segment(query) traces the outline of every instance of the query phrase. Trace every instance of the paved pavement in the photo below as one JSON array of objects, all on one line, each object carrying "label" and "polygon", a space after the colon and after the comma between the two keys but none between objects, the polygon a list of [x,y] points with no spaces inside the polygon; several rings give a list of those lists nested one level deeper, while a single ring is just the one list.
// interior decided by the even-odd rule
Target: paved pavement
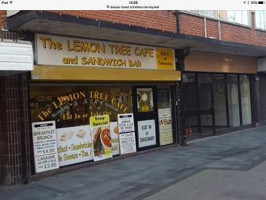
[{"label": "paved pavement", "polygon": [[0,188],[0,199],[3,200],[116,200],[160,200],[164,199],[169,200],[215,200],[262,200],[266,199],[266,127],[256,128],[224,135],[212,137],[190,142],[188,146],[184,147],[177,146],[138,155],[133,157],[83,169],[43,179],[37,182],[31,184]]}]

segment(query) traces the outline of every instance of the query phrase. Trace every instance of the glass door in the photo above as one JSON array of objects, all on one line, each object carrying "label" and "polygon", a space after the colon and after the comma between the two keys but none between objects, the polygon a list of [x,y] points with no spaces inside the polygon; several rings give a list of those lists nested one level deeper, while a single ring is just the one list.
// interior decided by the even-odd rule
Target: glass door
[{"label": "glass door", "polygon": [[158,144],[158,118],[156,98],[155,91],[156,91],[154,86],[139,86],[133,88],[133,94],[135,117],[135,122],[137,142],[137,147],[139,150],[157,146]]}]

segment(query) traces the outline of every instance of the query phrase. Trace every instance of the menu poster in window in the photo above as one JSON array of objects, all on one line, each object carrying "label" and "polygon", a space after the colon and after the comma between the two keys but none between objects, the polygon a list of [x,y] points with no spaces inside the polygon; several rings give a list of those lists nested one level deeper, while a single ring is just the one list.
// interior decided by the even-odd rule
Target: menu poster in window
[{"label": "menu poster in window", "polygon": [[92,138],[89,125],[85,125],[83,126],[79,126],[64,128],[57,129],[57,142],[58,150],[59,164],[60,166],[64,166],[77,163],[88,161],[93,159],[92,144]]},{"label": "menu poster in window", "polygon": [[117,122],[110,122],[110,131],[111,135],[112,147],[112,155],[119,155],[120,151],[119,150],[119,133],[118,126]]},{"label": "menu poster in window", "polygon": [[171,108],[166,108],[162,109],[158,109],[159,121],[160,143],[160,145],[165,145],[174,143],[173,142],[173,136],[172,123],[171,112]]},{"label": "menu poster in window", "polygon": [[135,132],[129,132],[127,133],[121,133],[119,134],[120,150],[121,154],[125,154],[132,153],[136,152],[136,145],[135,136]]},{"label": "menu poster in window", "polygon": [[105,160],[103,159],[111,158],[112,156],[112,145],[110,129],[110,120],[109,115],[98,115],[100,116],[96,116],[90,117],[90,125],[92,133],[93,147],[93,155],[94,161]]},{"label": "menu poster in window", "polygon": [[138,132],[139,148],[155,145],[156,145],[156,137],[155,120],[146,120],[142,121],[138,121]]},{"label": "menu poster in window", "polygon": [[132,153],[136,152],[136,145],[135,134],[134,129],[135,131],[134,124],[134,120],[133,113],[129,113],[125,114],[119,114],[118,117],[119,136],[120,150],[121,154],[125,154]]},{"label": "menu poster in window", "polygon": [[133,113],[129,113],[125,114],[118,114],[118,121],[119,133],[132,132],[134,132],[134,120]]},{"label": "menu poster in window", "polygon": [[59,168],[57,149],[55,121],[46,121],[44,122],[38,122],[32,123],[33,143],[34,152],[35,168],[36,173],[43,172]]},{"label": "menu poster in window", "polygon": [[138,112],[152,112],[154,110],[153,99],[153,92],[152,88],[137,88],[137,104]]}]

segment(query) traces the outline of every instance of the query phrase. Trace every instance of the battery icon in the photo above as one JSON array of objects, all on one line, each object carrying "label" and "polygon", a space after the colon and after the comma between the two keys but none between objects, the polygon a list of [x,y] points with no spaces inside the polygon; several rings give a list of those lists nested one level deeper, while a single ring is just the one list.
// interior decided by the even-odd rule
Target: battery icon
[{"label": "battery icon", "polygon": [[265,2],[263,1],[258,1],[258,4],[265,4]]}]

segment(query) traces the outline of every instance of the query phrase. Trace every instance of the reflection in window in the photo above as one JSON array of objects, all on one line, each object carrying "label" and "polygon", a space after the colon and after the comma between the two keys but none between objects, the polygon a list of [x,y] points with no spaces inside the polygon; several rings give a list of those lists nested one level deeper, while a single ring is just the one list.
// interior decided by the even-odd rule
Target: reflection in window
[{"label": "reflection in window", "polygon": [[255,11],[256,27],[256,28],[265,29],[266,31],[266,11]]},{"label": "reflection in window", "polygon": [[217,127],[218,128],[222,127],[226,127],[227,125],[226,107],[225,82],[224,75],[222,74],[213,74],[213,91],[214,99],[215,117],[215,123]]},{"label": "reflection in window", "polygon": [[189,12],[193,13],[207,17],[216,18],[216,19],[220,19],[232,22],[232,23],[236,23],[250,26],[249,13],[249,11],[234,11],[216,10],[190,10]]},{"label": "reflection in window", "polygon": [[229,113],[230,117],[230,125],[234,127],[239,126],[240,126],[240,120],[239,107],[239,103],[238,86],[238,82],[237,75],[231,75],[233,74],[229,75],[228,76],[228,87],[227,85],[228,93]]},{"label": "reflection in window", "polygon": [[231,22],[247,25],[249,25],[249,22],[248,11],[227,11],[227,20]]},{"label": "reflection in window", "polygon": [[100,86],[96,87],[84,86],[56,85],[50,86],[40,85],[31,86],[30,100],[31,116],[33,122],[55,120],[56,122],[56,127],[59,128],[74,126],[85,125],[89,124],[89,119],[91,116],[104,115],[106,114],[110,116],[110,120],[113,122],[117,120],[117,114],[132,112],[132,92],[130,87],[116,87]]},{"label": "reflection in window", "polygon": [[251,107],[250,92],[250,88],[249,77],[246,75],[240,75],[240,81],[241,97],[242,115],[243,125],[251,124]]}]

